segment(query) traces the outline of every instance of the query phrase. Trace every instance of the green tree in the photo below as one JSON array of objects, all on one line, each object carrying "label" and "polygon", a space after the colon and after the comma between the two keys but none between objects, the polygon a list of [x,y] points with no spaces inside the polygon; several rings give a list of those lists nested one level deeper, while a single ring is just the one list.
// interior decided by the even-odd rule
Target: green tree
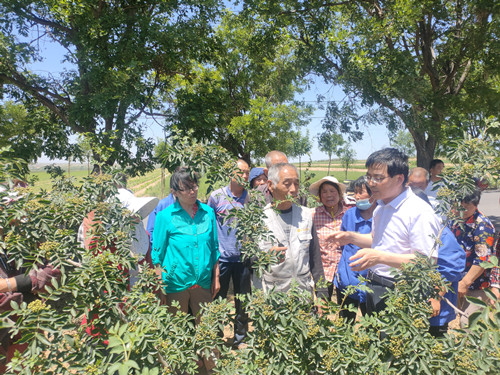
[{"label": "green tree", "polygon": [[416,151],[411,134],[407,130],[399,129],[397,133],[392,136],[390,140],[391,146],[396,148],[403,152],[410,157],[414,156]]},{"label": "green tree", "polygon": [[[91,142],[101,147],[94,155],[97,163],[112,165],[116,162],[128,168],[130,173],[143,173],[152,168],[153,141],[143,138],[143,131],[138,122],[141,116],[162,107],[157,97],[161,90],[168,90],[170,77],[189,74],[192,59],[204,62],[210,48],[209,35],[220,5],[217,0],[175,2],[157,1],[90,1],[84,2],[48,1],[25,1],[7,0],[0,5],[0,55],[2,62],[0,66],[0,84],[7,95],[26,103],[33,101],[46,107],[64,128],[72,133],[87,133],[93,136]],[[30,71],[30,62],[44,59],[51,51],[42,49],[40,41],[56,45],[65,50],[64,60],[68,67],[55,67],[49,76]]]},{"label": "green tree", "polygon": [[333,132],[330,130],[325,130],[324,132],[318,135],[318,144],[320,151],[327,153],[329,159],[328,170],[327,174],[330,175],[330,170],[332,158],[332,155],[336,155],[339,154],[339,149],[345,142],[342,136]]},{"label": "green tree", "polygon": [[297,54],[303,57],[303,64],[308,66],[328,82],[342,85],[350,98],[358,98],[363,107],[377,110],[371,117],[393,129],[399,124],[405,127],[412,135],[417,152],[417,165],[426,167],[433,157],[436,146],[446,131],[445,122],[463,109],[464,102],[476,103],[478,108],[466,108],[473,113],[480,111],[486,116],[497,116],[500,99],[497,81],[500,63],[496,52],[499,48],[498,32],[499,28],[498,5],[493,1],[476,0],[434,1],[342,1],[336,2],[289,0],[270,5],[266,0],[247,0],[245,10],[251,16],[265,20],[269,34],[282,32],[300,42]]},{"label": "green tree", "polygon": [[300,138],[299,129],[309,121],[310,107],[293,101],[295,94],[304,81],[292,52],[295,42],[288,38],[277,38],[271,35],[261,33],[263,26],[258,20],[248,19],[227,11],[215,33],[216,43],[212,52],[210,64],[196,66],[193,70],[193,74],[180,81],[173,101],[173,107],[168,116],[169,121],[168,130],[179,129],[186,133],[190,129],[196,130],[193,134],[197,139],[215,142],[229,151],[233,156],[242,158],[249,162],[251,157],[262,158],[269,150],[277,149],[287,153],[293,152],[293,139]]},{"label": "green tree", "polygon": [[349,167],[355,162],[356,151],[355,153],[355,151],[350,144],[345,144],[341,149],[340,147],[339,153],[338,155],[341,162],[342,167],[345,169],[345,179],[347,179],[347,175]]},{"label": "green tree", "polygon": [[66,158],[69,154],[77,151],[75,147],[69,144],[68,137],[68,132],[62,127],[60,122],[52,115],[48,109],[33,101],[29,101],[24,104],[8,100],[0,106],[0,147],[5,147],[10,146],[10,152],[12,156],[21,158],[29,162],[35,162],[44,152],[48,157],[55,158]]},{"label": "green tree", "polygon": [[304,136],[299,130],[299,136],[292,139],[292,148],[288,155],[292,157],[299,157],[299,172],[301,177],[301,157],[310,153],[312,149],[312,143],[309,135],[309,131],[307,130]]},{"label": "green tree", "polygon": [[90,164],[92,160],[93,154],[92,146],[91,143],[88,138],[83,135],[79,135],[77,143],[78,147],[80,151],[80,155],[77,157],[77,161],[78,160],[82,163],[87,162],[88,174],[90,174]]}]

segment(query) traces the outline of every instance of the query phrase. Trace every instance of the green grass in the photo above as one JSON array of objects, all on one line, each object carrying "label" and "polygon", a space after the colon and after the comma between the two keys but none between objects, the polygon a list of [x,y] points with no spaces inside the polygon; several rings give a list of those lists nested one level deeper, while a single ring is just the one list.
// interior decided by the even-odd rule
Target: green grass
[{"label": "green grass", "polygon": [[[37,179],[33,186],[34,191],[37,192],[43,189],[46,190],[52,190],[52,184],[50,179],[50,175],[45,171],[31,171],[28,180],[32,177],[38,178]],[[80,185],[82,178],[88,175],[87,169],[82,169],[78,170],[70,170],[70,176],[76,178],[76,185]],[[67,176],[67,172],[65,175]]]},{"label": "green grass", "polygon": [[[143,196],[150,196],[157,197],[160,199],[162,199],[170,193],[169,180],[169,176],[167,176],[165,183],[165,193],[162,197],[161,190],[161,183],[158,184],[147,189]],[[205,203],[208,199],[209,194],[207,194],[208,185],[205,177],[202,177],[199,182],[199,187],[198,198]],[[214,190],[222,186],[220,185],[214,187]]]},{"label": "green grass", "polygon": [[[347,174],[347,180],[355,180],[361,176],[366,174],[366,170],[360,171],[349,170]],[[327,171],[319,171],[311,170],[312,173],[314,173],[314,177],[311,179],[311,183],[312,183],[328,175]],[[346,180],[344,171],[341,172],[339,171],[332,172],[331,170],[329,175],[335,177],[340,182],[344,182],[342,181]],[[303,169],[302,174],[302,181],[304,180],[305,174]]]},{"label": "green grass", "polygon": [[[127,185],[133,190],[143,190],[148,185],[138,186],[148,181],[152,184],[160,178],[161,171],[159,168],[142,176],[130,178]],[[30,176],[36,176],[39,180],[33,185],[36,192],[42,189],[51,190],[52,187],[49,174],[44,171],[32,171]],[[154,196],[161,199],[165,197],[161,194],[161,183],[146,189],[142,196]],[[206,200],[208,197],[207,193],[208,185],[205,178],[201,178],[200,185],[199,196],[200,200]],[[87,176],[87,169],[72,170],[70,175],[77,180],[77,185],[81,184],[82,178]],[[347,179],[354,180],[360,176],[365,174],[365,169],[353,169],[348,171]],[[310,170],[316,176],[311,180],[313,182],[327,175],[327,171],[322,171],[314,170],[314,164]],[[330,171],[330,175],[336,177],[339,181],[343,181],[345,176],[345,171]],[[166,189],[165,196],[169,194],[169,176],[167,173],[165,181]],[[305,172],[307,164],[302,163],[302,181],[305,177]],[[133,188],[137,185],[137,189]],[[337,164],[336,168],[340,167]]]},{"label": "green grass", "polygon": [[161,169],[159,168],[152,171],[145,174],[146,175],[134,177],[129,179],[127,185],[130,188],[132,188],[148,181],[152,182],[157,179],[160,178],[161,174]]}]

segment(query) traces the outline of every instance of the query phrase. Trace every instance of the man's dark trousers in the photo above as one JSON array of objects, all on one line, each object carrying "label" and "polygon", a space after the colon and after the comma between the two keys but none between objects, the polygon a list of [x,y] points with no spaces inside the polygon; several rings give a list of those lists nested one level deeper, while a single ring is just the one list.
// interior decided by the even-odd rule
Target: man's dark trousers
[{"label": "man's dark trousers", "polygon": [[[235,296],[239,294],[251,294],[251,272],[250,267],[240,262],[220,262],[219,265],[220,274],[219,278],[220,284],[220,290],[216,297],[226,298],[231,277],[233,281],[233,287]],[[235,298],[235,309],[236,313],[234,327],[234,341],[233,346],[237,347],[243,340],[246,337],[248,329],[248,315],[243,309],[241,301],[237,298]]]}]

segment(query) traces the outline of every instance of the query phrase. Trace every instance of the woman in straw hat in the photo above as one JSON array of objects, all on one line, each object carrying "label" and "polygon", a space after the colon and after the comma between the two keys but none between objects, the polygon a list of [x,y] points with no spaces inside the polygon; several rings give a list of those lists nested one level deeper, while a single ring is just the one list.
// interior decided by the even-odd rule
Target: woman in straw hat
[{"label": "woman in straw hat", "polygon": [[323,266],[326,280],[328,283],[329,299],[332,299],[333,289],[333,279],[337,270],[341,255],[341,248],[332,244],[327,239],[331,234],[340,230],[342,220],[344,213],[349,207],[344,204],[345,185],[332,176],[327,176],[310,185],[310,192],[317,197],[322,205],[316,208],[313,217],[314,226],[316,229],[319,241]]}]

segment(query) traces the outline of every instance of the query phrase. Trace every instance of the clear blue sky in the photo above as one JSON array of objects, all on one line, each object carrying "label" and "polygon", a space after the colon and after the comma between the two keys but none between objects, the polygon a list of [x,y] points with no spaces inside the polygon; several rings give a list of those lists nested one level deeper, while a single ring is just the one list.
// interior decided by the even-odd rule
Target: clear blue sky
[{"label": "clear blue sky", "polygon": [[[31,68],[34,73],[57,76],[65,69],[71,69],[71,65],[62,62],[65,51],[63,48],[55,44],[47,42],[45,39],[41,39],[39,43],[45,57],[44,61],[32,63]],[[386,127],[379,125],[372,125],[363,129],[364,135],[362,140],[352,144],[358,159],[366,159],[370,153],[386,146],[389,146],[389,140]],[[316,100],[318,94],[324,96],[326,101],[341,101],[345,95],[340,87],[335,87],[331,85],[326,85],[319,77],[310,85],[310,89],[296,97],[297,100],[304,100],[311,104],[316,105]],[[307,126],[313,145],[313,149],[311,155],[312,160],[327,160],[327,155],[318,150],[316,135],[322,132],[321,122],[324,117],[324,110],[317,109],[312,116],[310,124]],[[162,128],[157,122],[150,118],[142,117],[140,120],[145,128],[145,135],[154,139],[163,138],[163,133]],[[38,161],[43,162],[49,162],[48,158],[43,157]],[[161,118],[157,121],[161,123]]]}]

